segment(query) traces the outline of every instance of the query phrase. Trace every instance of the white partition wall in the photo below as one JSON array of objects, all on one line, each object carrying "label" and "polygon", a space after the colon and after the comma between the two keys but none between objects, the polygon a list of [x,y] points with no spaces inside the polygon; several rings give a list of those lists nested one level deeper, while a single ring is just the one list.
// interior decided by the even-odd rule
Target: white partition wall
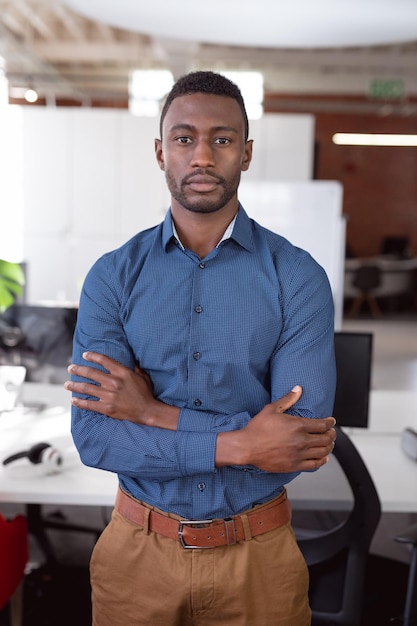
[{"label": "white partition wall", "polygon": [[101,254],[118,246],[138,231],[160,222],[168,205],[168,196],[163,175],[156,164],[153,146],[158,130],[157,120],[136,118],[123,111],[62,109],[31,109],[24,113],[25,213],[25,255],[28,262],[28,300],[32,302],[59,299],[77,301],[81,284],[90,266]]},{"label": "white partition wall", "polygon": [[253,140],[253,159],[249,170],[244,176],[244,180],[251,181],[297,181],[310,180],[313,175],[314,145],[314,116],[307,114],[266,114],[261,119],[250,121],[250,136]]},{"label": "white partition wall", "polygon": [[[163,173],[159,169],[154,156],[154,138],[159,136],[159,121],[155,118],[132,117],[126,110],[23,107],[24,169],[24,252],[28,267],[27,300],[31,302],[50,300],[78,301],[81,284],[89,268],[98,256],[122,243],[138,231],[159,223],[168,208],[169,198]],[[267,115],[250,125],[250,137],[254,139],[254,157],[249,171],[244,173],[243,180],[255,184],[259,181],[301,181],[310,179],[313,167],[314,119],[311,115]]]},{"label": "white partition wall", "polygon": [[261,224],[285,237],[295,245],[308,251],[326,271],[332,290],[335,307],[335,325],[337,331],[341,329],[343,314],[343,289],[345,246],[345,220],[342,215],[342,185],[334,181],[311,181],[289,182],[261,181],[254,183],[250,182],[242,183],[239,196],[248,213]]}]

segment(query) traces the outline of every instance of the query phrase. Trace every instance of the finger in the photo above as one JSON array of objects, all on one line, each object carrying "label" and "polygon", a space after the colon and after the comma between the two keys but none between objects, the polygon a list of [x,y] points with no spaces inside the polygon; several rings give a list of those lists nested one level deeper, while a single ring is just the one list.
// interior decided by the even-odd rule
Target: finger
[{"label": "finger", "polygon": [[334,447],[334,442],[326,441],[316,446],[314,445],[306,447],[300,454],[299,458],[300,462],[309,461],[322,461],[329,458],[333,451]]},{"label": "finger", "polygon": [[322,434],[314,433],[304,433],[302,437],[298,440],[298,444],[296,449],[296,453],[299,459],[318,459],[331,454],[334,448],[335,434],[334,428]]},{"label": "finger", "polygon": [[102,389],[103,391],[103,387],[89,383],[74,382],[73,380],[67,380],[64,384],[65,389],[74,393],[78,393],[82,394],[86,396],[96,396],[98,391],[99,393]]},{"label": "finger", "polygon": [[322,457],[318,457],[316,458],[310,457],[303,459],[299,459],[294,462],[293,466],[290,465],[286,471],[296,471],[298,472],[303,471],[313,471],[319,468],[328,463],[330,459],[330,455],[325,455]]},{"label": "finger", "polygon": [[283,413],[287,410],[294,405],[301,396],[302,392],[302,386],[296,385],[292,390],[285,395],[278,399],[273,402],[274,407],[277,412]]},{"label": "finger", "polygon": [[79,398],[74,396],[71,400],[71,404],[77,408],[97,413],[106,414],[104,406],[99,402],[95,400]]},{"label": "finger", "polygon": [[317,459],[322,458],[329,455],[333,452],[334,446],[334,441],[328,440],[323,440],[317,445],[312,445],[307,448],[304,453],[305,458]]},{"label": "finger", "polygon": [[329,431],[333,430],[335,439],[336,435],[336,431],[334,429],[336,422],[335,418],[331,416],[324,418],[309,418],[294,416],[294,417],[298,422],[298,426],[303,430],[312,434],[326,433]]},{"label": "finger", "polygon": [[336,421],[334,417],[330,416],[329,417],[317,419],[305,418],[301,419],[306,420],[305,424],[309,431],[316,434],[325,433],[332,431],[334,439],[336,438],[336,432],[334,428]]},{"label": "finger", "polygon": [[75,382],[71,381],[66,381],[64,384],[64,388],[68,391],[77,394],[91,398],[96,398],[95,402],[96,400],[102,400],[106,397],[108,397],[109,393],[103,387],[96,385],[88,383]]},{"label": "finger", "polygon": [[121,365],[119,362],[105,355],[98,353],[90,351],[85,351],[82,356],[85,360],[91,362],[98,364],[110,371],[115,368]]},{"label": "finger", "polygon": [[324,456],[323,458],[317,459],[309,459],[304,461],[299,465],[298,470],[301,471],[313,471],[317,469],[318,469],[324,465],[329,462],[330,458],[329,456]]},{"label": "finger", "polygon": [[87,378],[96,382],[100,384],[103,384],[108,374],[96,368],[74,364],[68,366],[67,370],[71,375],[75,375],[83,378]]}]

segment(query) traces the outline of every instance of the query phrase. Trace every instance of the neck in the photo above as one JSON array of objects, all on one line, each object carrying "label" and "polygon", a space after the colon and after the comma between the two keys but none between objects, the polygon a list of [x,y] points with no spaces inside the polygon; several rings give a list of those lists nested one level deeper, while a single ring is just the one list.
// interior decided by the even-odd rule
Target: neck
[{"label": "neck", "polygon": [[171,209],[174,224],[181,242],[184,247],[193,251],[201,258],[205,257],[217,246],[229,224],[233,219],[237,211],[237,207],[234,207],[233,211],[230,210],[223,212],[223,210],[208,214],[194,213],[189,210],[172,206]]}]

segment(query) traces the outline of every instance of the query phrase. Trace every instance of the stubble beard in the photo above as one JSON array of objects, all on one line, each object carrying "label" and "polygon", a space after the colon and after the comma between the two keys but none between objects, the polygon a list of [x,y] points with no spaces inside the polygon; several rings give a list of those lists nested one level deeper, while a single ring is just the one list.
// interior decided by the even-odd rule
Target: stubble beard
[{"label": "stubble beard", "polygon": [[165,175],[168,188],[173,198],[184,208],[192,212],[209,214],[220,210],[235,196],[240,182],[240,171],[230,182],[216,175],[216,177],[222,190],[222,195],[214,197],[209,194],[202,194],[196,199],[193,193],[193,198],[189,198],[187,194],[187,182],[184,178],[179,185],[170,171],[166,170]]}]

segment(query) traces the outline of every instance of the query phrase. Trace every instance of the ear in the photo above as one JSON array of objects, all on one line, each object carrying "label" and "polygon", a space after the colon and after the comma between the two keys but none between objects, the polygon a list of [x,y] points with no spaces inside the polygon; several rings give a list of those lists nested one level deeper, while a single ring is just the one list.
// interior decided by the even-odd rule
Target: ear
[{"label": "ear", "polygon": [[164,171],[165,169],[163,154],[162,144],[162,140],[160,139],[155,139],[154,142],[154,146],[156,159],[161,170]]},{"label": "ear", "polygon": [[244,171],[248,170],[249,167],[252,159],[253,140],[247,140],[245,146],[245,150],[244,157],[242,163],[241,170]]}]

